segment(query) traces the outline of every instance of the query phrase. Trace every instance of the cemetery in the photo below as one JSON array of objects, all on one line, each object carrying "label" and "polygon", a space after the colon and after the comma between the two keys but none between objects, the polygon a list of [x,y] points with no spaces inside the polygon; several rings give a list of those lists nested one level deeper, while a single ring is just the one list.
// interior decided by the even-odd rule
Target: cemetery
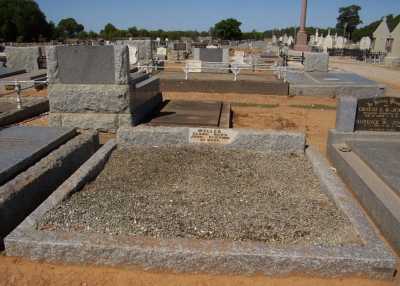
[{"label": "cemetery", "polygon": [[[394,285],[399,282],[400,228],[400,90],[398,62],[400,58],[400,24],[394,26],[392,17],[384,17],[375,23],[369,36],[362,35],[356,41],[338,29],[314,29],[311,35],[307,26],[308,0],[301,0],[299,28],[275,30],[264,39],[228,39],[218,35],[217,23],[208,37],[203,34],[170,39],[165,36],[125,36],[120,29],[118,36],[92,39],[71,38],[33,43],[5,42],[0,54],[0,270],[7,273],[6,286],[21,282],[22,268],[29,264],[32,280],[54,281],[69,271],[82,271],[87,280],[78,279],[78,285],[103,285],[95,273],[117,271],[122,276],[136,271],[137,279],[153,273],[159,280],[172,273],[171,285],[181,277],[205,277],[203,281],[210,281],[216,277],[237,278],[249,279],[244,285],[260,280],[262,285],[278,281],[275,285],[290,285],[293,278],[310,285],[319,285],[316,281],[324,281],[331,285]],[[381,71],[396,79],[383,81],[377,74]],[[368,71],[361,74],[359,66]]]},{"label": "cemetery", "polygon": [[[178,272],[190,272],[227,273],[277,275],[286,275],[299,270],[304,274],[321,276],[366,275],[372,278],[387,279],[393,276],[396,260],[362,214],[361,210],[322,157],[312,149],[305,150],[304,134],[271,132],[237,131],[220,129],[149,127],[120,128],[117,141],[109,141],[5,239],[7,255],[30,257],[30,259],[113,265],[139,265],[149,270],[160,269]],[[279,214],[276,222],[264,213],[268,219],[259,221],[249,229],[244,229],[236,219],[251,216],[250,209],[257,218],[267,209],[278,214],[280,208],[290,209],[285,220]],[[280,184],[274,185],[270,192],[256,194],[260,184],[269,184],[271,178],[287,177],[293,167],[292,180],[297,181],[296,191]],[[216,217],[203,211],[205,202],[211,203],[208,207],[213,208],[213,202],[225,201],[224,196],[232,197],[229,204],[220,206]],[[254,178],[248,173],[242,173],[251,181],[235,184],[236,172],[253,172],[261,167],[262,171]],[[172,173],[193,172],[191,160],[196,160],[198,179],[189,176],[175,177]],[[246,197],[239,186],[254,185],[257,199]],[[308,217],[301,208],[310,208],[308,196],[314,201],[318,216]],[[136,168],[136,164],[141,166],[134,176],[127,176],[115,170]],[[177,194],[166,195],[162,188],[170,190],[169,186],[175,186]],[[289,224],[288,233],[278,231],[280,223]],[[263,224],[269,221],[272,232],[263,233]],[[205,189],[201,178],[208,178],[212,189]],[[140,176],[160,178],[160,182],[152,180],[146,183]],[[157,162],[164,161],[169,166],[165,171]],[[275,194],[280,188],[278,202],[272,204]],[[218,146],[201,146],[202,142],[218,144]],[[116,210],[114,200],[123,202]],[[157,207],[150,205],[156,195]],[[155,168],[166,173],[164,177],[161,173],[154,173]],[[173,216],[174,220],[163,221],[166,216]],[[245,169],[239,165],[252,161]],[[234,210],[238,213],[234,216],[226,215]],[[191,211],[204,217],[192,217]],[[267,200],[260,209],[260,200]],[[218,185],[221,180],[227,181],[224,185]],[[136,154],[127,158],[126,154]],[[117,176],[115,181],[109,176]],[[303,213],[299,218],[296,212]],[[107,199],[110,194],[114,199]],[[190,181],[182,181],[186,177]]]}]

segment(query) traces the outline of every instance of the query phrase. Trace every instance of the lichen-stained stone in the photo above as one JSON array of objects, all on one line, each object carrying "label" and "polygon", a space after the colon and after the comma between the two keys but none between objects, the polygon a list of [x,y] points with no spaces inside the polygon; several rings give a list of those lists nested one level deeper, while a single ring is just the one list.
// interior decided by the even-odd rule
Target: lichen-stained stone
[{"label": "lichen-stained stone", "polygon": [[75,127],[79,126],[79,128],[88,130],[89,129],[100,131],[109,132],[114,132],[118,129],[119,119],[119,114],[94,113],[61,113],[61,121],[62,127]]},{"label": "lichen-stained stone", "polygon": [[327,72],[329,68],[329,54],[327,53],[313,53],[309,52],[311,53],[305,53],[304,71],[307,72]]},{"label": "lichen-stained stone", "polygon": [[39,47],[6,47],[5,52],[7,56],[7,67],[13,69],[23,69],[27,71],[25,72],[30,72],[34,71],[39,70],[39,65],[38,61],[40,54]]},{"label": "lichen-stained stone", "polygon": [[48,79],[50,84],[58,83],[71,84],[128,84],[129,56],[128,48],[124,46],[57,46],[49,48],[47,52],[48,62]]},{"label": "lichen-stained stone", "polygon": [[128,85],[86,85],[54,84],[49,86],[48,90],[49,94],[50,108],[51,112],[63,112],[70,113],[89,112],[112,113],[119,113],[127,111],[129,107],[130,95],[130,89]]}]

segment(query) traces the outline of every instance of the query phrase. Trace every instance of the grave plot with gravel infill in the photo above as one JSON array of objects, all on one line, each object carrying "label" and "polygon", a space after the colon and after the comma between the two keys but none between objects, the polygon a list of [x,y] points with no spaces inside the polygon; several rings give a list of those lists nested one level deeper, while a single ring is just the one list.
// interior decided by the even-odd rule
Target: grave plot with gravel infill
[{"label": "grave plot with gravel infill", "polygon": [[75,231],[117,235],[141,235],[159,238],[225,239],[239,241],[260,241],[272,245],[329,245],[358,244],[362,243],[349,220],[326,195],[321,192],[318,178],[314,175],[311,164],[304,156],[264,154],[259,152],[227,150],[222,148],[193,146],[185,147],[164,146],[166,147],[137,147],[114,151],[106,166],[96,180],[46,214],[39,224],[39,230]]},{"label": "grave plot with gravel infill", "polygon": [[5,240],[7,255],[27,257],[33,259],[72,263],[90,263],[102,265],[122,265],[156,271],[163,270],[182,273],[241,274],[249,275],[258,274],[279,276],[300,274],[327,277],[360,276],[382,279],[391,279],[395,272],[396,261],[392,253],[376,232],[356,202],[320,155],[312,149],[305,150],[304,135],[295,133],[193,128],[138,128],[120,129],[117,142],[109,141]]}]

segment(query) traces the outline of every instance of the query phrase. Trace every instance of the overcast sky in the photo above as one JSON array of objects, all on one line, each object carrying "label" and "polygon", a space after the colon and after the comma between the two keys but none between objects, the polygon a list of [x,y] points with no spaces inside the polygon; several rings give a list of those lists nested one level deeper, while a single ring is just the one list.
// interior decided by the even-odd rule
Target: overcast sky
[{"label": "overcast sky", "polygon": [[[247,31],[253,30],[264,31],[268,29],[298,25],[300,12],[301,0],[172,0],[40,0],[36,0],[48,19],[57,23],[61,18],[72,17],[85,26],[87,31],[92,30],[97,32],[110,22],[123,30],[134,25],[140,28],[153,29],[176,30],[206,30],[219,20],[230,17],[238,18],[243,24],[242,30]],[[378,19],[383,15],[392,14],[400,14],[400,0],[309,0],[308,25],[326,27],[335,25],[339,7],[356,4],[362,7],[361,17],[365,24]]]}]

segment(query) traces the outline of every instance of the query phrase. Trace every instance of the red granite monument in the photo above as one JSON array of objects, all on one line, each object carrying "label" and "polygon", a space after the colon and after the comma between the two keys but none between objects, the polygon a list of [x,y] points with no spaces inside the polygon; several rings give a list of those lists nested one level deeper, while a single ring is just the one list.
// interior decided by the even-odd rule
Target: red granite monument
[{"label": "red granite monument", "polygon": [[295,50],[300,51],[309,51],[311,50],[309,46],[308,45],[308,40],[307,33],[305,29],[306,28],[307,8],[307,0],[302,0],[302,9],[300,21],[300,29],[297,35],[296,44],[294,48]]}]

